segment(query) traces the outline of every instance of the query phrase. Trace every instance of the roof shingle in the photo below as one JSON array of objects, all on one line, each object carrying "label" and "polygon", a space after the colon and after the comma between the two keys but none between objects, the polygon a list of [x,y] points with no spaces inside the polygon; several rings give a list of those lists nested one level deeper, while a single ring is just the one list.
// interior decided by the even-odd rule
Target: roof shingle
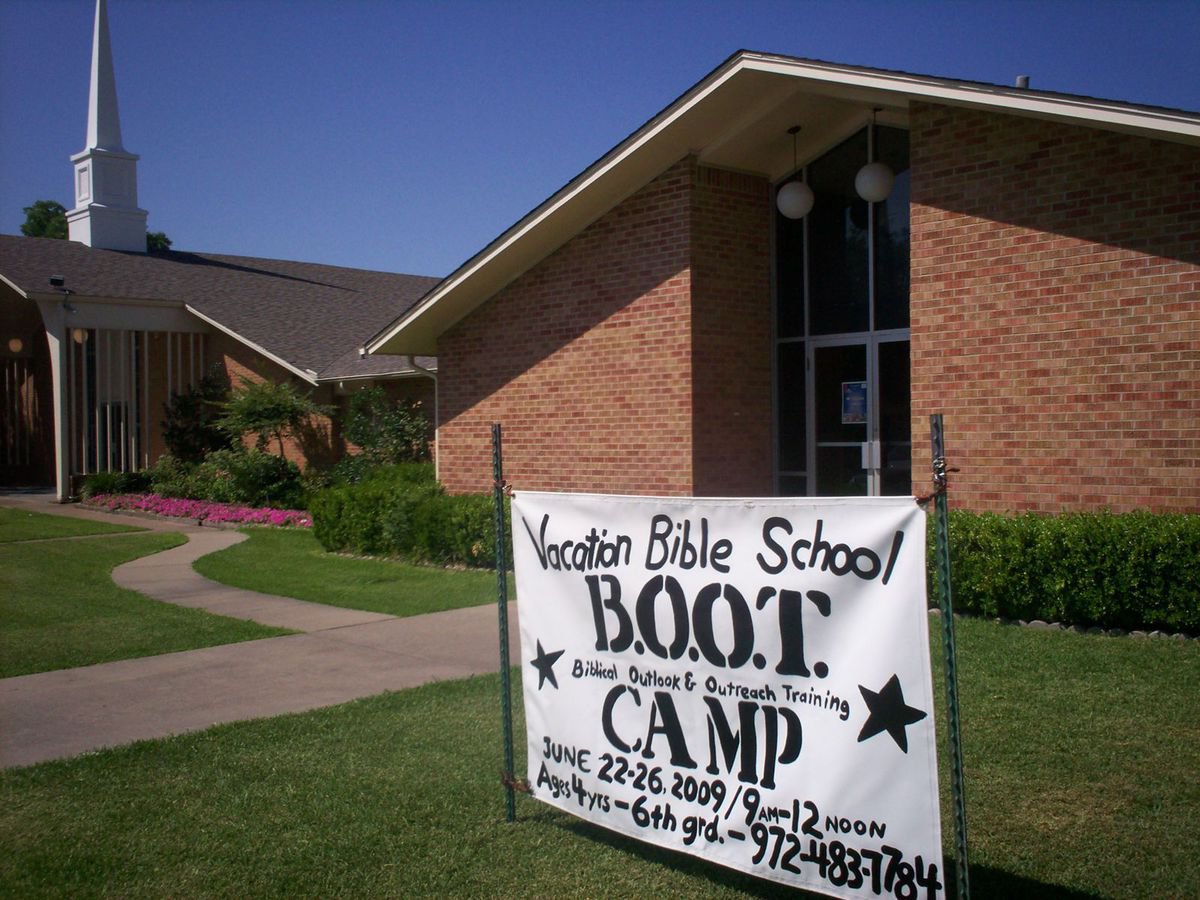
[{"label": "roof shingle", "polygon": [[439,278],[380,272],[301,262],[176,251],[146,254],[95,249],[73,241],[0,235],[0,276],[26,296],[49,293],[48,277],[63,276],[67,288],[79,299],[146,301],[185,306],[249,343],[262,348],[296,368],[316,372],[319,380],[388,374],[410,370],[405,356],[359,356],[358,350],[369,337],[402,314],[439,282]]}]

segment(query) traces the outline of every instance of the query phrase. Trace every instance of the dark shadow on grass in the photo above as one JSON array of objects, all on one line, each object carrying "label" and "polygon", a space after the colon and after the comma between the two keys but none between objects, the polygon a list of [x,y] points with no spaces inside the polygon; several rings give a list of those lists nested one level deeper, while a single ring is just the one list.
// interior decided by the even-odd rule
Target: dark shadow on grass
[{"label": "dark shadow on grass", "polygon": [[[587,839],[603,843],[619,851],[684,874],[713,879],[724,886],[758,898],[816,897],[825,896],[760,879],[680,852],[658,847],[569,816],[557,810],[547,809],[543,811],[521,814],[518,819],[555,824]],[[997,868],[975,865],[970,868],[970,887],[973,900],[1010,900],[1015,897],[1030,900],[1090,900],[1104,895],[1038,881]],[[943,898],[957,898],[954,859],[944,858],[941,876],[944,887]]]},{"label": "dark shadow on grass", "polygon": [[[987,866],[972,866],[970,870],[970,884],[972,900],[988,900],[992,898],[1007,900],[1017,897],[1027,900],[1050,900],[1082,900],[1105,896],[1099,893],[1082,891],[1064,886],[1036,881],[1007,871]],[[953,882],[953,867],[949,872],[950,881]],[[946,860],[952,866],[952,861]]]}]

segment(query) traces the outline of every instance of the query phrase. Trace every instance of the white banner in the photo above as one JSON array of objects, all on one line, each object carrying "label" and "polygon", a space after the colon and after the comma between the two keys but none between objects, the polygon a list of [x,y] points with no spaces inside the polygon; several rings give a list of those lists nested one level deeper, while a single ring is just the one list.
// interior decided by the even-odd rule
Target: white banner
[{"label": "white banner", "polygon": [[513,543],[521,628],[529,781],[535,797],[590,821],[645,841],[692,854],[769,879],[840,897],[938,898],[944,896],[925,583],[925,516],[912,498],[746,500],[626,497],[518,492],[513,500]]}]

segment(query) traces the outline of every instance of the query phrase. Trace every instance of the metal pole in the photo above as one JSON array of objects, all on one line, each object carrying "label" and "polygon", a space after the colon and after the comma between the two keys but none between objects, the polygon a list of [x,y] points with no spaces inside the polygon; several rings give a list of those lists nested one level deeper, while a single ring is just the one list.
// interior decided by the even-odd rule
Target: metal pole
[{"label": "metal pole", "polygon": [[502,431],[500,423],[493,423],[492,428],[492,444],[494,487],[494,509],[499,635],[502,721],[504,749],[504,777],[506,796],[506,820],[509,824],[515,821],[515,798],[513,782],[514,753],[513,745],[507,602],[507,558],[504,521],[504,490],[501,441]]},{"label": "metal pole", "polygon": [[955,845],[957,894],[960,900],[970,900],[967,832],[957,682],[957,670],[951,587],[947,489],[948,471],[945,457],[942,414],[935,414],[930,417],[935,511],[935,548],[937,571],[937,585],[942,623],[944,661],[951,759],[952,792],[955,823]]}]

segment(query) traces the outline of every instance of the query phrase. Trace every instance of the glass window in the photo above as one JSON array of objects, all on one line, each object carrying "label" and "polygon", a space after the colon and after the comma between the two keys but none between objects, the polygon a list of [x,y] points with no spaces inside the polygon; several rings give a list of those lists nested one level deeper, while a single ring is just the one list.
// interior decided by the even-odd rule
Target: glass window
[{"label": "glass window", "polygon": [[775,248],[776,256],[777,338],[804,337],[804,225],[803,220],[791,220],[781,214],[776,214],[776,239]]},{"label": "glass window", "polygon": [[779,471],[784,472],[804,472],[807,464],[805,399],[806,395],[805,364],[805,346],[803,342],[778,344],[777,367],[777,398]]},{"label": "glass window", "polygon": [[867,133],[864,129],[819,158],[808,167],[808,180],[815,197],[814,207],[808,216],[810,327],[812,335],[868,331],[868,204],[859,198],[854,188],[855,174],[867,162]]},{"label": "glass window", "polygon": [[908,132],[900,129],[880,126],[876,128],[875,157],[889,166],[895,174],[893,189],[886,200],[876,204],[874,227],[875,253],[875,329],[907,328],[909,323],[910,228],[909,224],[910,176]]}]

